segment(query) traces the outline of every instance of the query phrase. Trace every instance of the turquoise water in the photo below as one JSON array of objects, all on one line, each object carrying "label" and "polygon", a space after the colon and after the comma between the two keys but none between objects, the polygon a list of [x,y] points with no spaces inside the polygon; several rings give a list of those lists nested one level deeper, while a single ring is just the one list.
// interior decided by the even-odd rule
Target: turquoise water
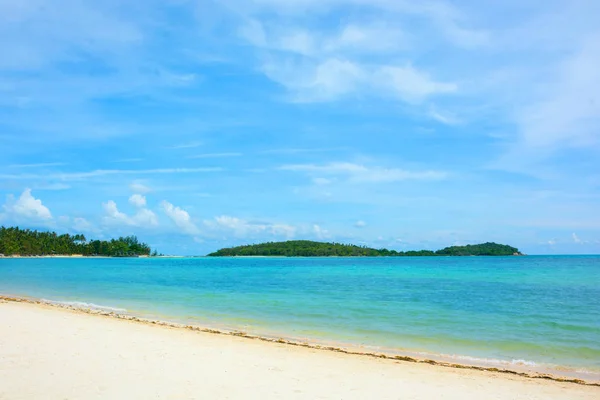
[{"label": "turquoise water", "polygon": [[200,325],[242,330],[247,332],[319,342],[336,343],[401,353],[451,356],[468,364],[483,360],[487,363],[522,365],[536,369],[555,368],[567,374],[586,374],[600,377],[600,256],[527,256],[522,257],[308,258],[54,259],[0,259],[0,293],[42,298],[54,301],[88,303],[125,310],[132,314]]}]

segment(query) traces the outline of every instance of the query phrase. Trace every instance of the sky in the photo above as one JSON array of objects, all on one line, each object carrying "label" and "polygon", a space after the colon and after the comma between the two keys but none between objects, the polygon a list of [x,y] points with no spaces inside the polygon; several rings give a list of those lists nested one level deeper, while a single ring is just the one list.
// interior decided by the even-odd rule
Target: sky
[{"label": "sky", "polygon": [[103,0],[0,0],[0,225],[74,233],[101,239],[134,234],[164,254],[201,255],[225,246],[294,239],[333,241],[402,250],[431,249],[489,241],[510,244],[529,254],[600,254],[600,4],[597,0],[463,1],[348,0]]}]

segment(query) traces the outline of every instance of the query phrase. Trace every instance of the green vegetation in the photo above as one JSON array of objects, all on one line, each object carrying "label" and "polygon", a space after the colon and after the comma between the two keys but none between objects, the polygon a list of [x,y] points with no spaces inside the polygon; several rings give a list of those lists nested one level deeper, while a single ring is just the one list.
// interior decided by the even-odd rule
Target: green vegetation
[{"label": "green vegetation", "polygon": [[484,256],[498,256],[517,255],[521,254],[518,249],[510,246],[493,243],[486,243],[474,245],[448,247],[434,252],[429,250],[411,251],[399,251],[384,249],[379,249],[335,243],[329,243],[301,240],[281,242],[272,242],[221,249],[207,256],[280,256],[295,257],[310,256],[314,257],[327,256],[368,256],[372,257],[379,256],[389,256],[393,257],[404,256],[469,256],[473,255]]},{"label": "green vegetation", "polygon": [[16,227],[0,227],[0,254],[7,256],[11,255],[32,256],[57,255],[67,255],[80,254],[86,256],[103,256],[120,257],[150,255],[151,249],[147,244],[139,242],[136,236],[122,237],[108,241],[93,240],[88,242],[84,235],[71,235],[67,234],[59,235],[54,232],[39,232],[35,230],[23,229]]},{"label": "green vegetation", "polygon": [[482,244],[461,246],[455,246],[447,247],[441,250],[436,251],[436,255],[449,256],[494,256],[517,255],[522,255],[517,248],[505,245],[487,242]]}]

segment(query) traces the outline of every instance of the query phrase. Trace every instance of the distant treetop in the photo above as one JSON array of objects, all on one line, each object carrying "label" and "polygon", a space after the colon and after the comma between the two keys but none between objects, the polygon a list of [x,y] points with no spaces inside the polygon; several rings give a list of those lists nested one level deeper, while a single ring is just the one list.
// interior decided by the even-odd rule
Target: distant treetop
[{"label": "distant treetop", "polygon": [[128,236],[108,241],[92,240],[88,241],[84,235],[80,234],[73,235],[67,234],[58,235],[54,232],[43,232],[15,227],[0,227],[0,254],[7,256],[13,255],[30,256],[59,255],[70,255],[79,254],[85,256],[104,256],[121,257],[147,255],[151,255],[151,248],[146,244],[138,241],[137,236]]},{"label": "distant treetop", "polygon": [[352,257],[369,256],[367,257],[388,256],[396,257],[401,256],[503,256],[522,255],[517,248],[505,245],[490,242],[476,245],[454,246],[435,251],[428,250],[410,251],[400,251],[384,249],[377,249],[347,244],[320,242],[303,240],[280,242],[271,242],[220,249],[207,256],[275,256],[298,257],[316,257],[329,256]]}]

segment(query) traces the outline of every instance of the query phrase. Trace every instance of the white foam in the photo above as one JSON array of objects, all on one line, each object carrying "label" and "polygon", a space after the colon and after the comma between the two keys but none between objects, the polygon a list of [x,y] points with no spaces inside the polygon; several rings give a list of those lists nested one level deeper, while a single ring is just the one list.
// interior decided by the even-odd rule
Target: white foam
[{"label": "white foam", "polygon": [[518,360],[512,360],[510,363],[514,365],[519,365],[533,367],[538,366],[538,364],[532,361],[525,360],[521,359],[516,359]]},{"label": "white foam", "polygon": [[[512,366],[535,367],[541,366],[536,362],[522,359],[514,359],[510,361],[498,359],[490,358],[474,357],[465,355],[447,354],[440,354],[444,358],[448,358],[458,360],[475,364],[482,364],[492,366],[500,366],[505,367]],[[427,354],[426,352],[421,354]]]},{"label": "white foam", "polygon": [[121,308],[114,307],[99,305],[92,303],[72,301],[56,301],[44,299],[41,299],[41,302],[49,304],[66,306],[81,309],[93,310],[113,312],[120,313],[124,313],[128,310]]}]

